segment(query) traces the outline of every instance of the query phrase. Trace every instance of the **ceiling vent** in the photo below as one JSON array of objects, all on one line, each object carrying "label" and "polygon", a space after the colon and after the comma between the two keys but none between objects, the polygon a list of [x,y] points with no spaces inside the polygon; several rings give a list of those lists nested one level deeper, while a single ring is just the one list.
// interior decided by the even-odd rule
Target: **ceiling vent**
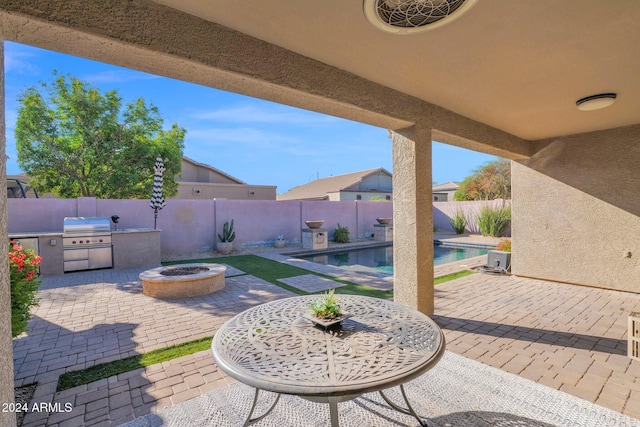
[{"label": "ceiling vent", "polygon": [[400,34],[411,34],[431,30],[451,22],[459,17],[471,8],[478,0],[364,0],[364,13],[369,22],[379,29],[389,33]]}]

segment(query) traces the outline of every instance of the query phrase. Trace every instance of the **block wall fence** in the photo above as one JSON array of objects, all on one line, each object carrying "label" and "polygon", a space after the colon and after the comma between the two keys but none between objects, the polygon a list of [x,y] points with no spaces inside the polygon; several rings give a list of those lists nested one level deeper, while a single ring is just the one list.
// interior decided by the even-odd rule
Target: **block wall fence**
[{"label": "block wall fence", "polygon": [[[325,221],[323,228],[327,228],[331,240],[337,224],[348,227],[353,239],[371,237],[378,217],[393,217],[393,203],[387,202],[346,201],[341,202],[315,201],[232,200],[226,199],[198,200],[170,199],[165,207],[158,212],[157,228],[161,230],[161,251],[163,259],[170,259],[174,255],[213,250],[224,223],[233,219],[236,236],[234,247],[272,245],[276,235],[283,234],[288,244],[299,244],[302,236],[301,230],[306,227],[303,221],[320,219]],[[119,216],[118,230],[133,228],[153,228],[154,216],[148,200],[110,199],[100,199],[87,197],[74,199],[8,199],[9,233],[31,233],[62,232],[64,216]],[[497,203],[501,201],[483,202],[434,202],[434,231],[453,232],[447,218],[454,215],[457,209],[473,213],[487,203]],[[477,227],[473,220],[468,227],[470,233],[477,233]]]}]

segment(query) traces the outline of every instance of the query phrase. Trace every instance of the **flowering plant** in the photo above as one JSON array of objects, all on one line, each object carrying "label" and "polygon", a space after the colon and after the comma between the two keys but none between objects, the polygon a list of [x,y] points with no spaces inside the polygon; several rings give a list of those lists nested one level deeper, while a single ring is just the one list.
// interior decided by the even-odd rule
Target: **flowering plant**
[{"label": "flowering plant", "polygon": [[496,249],[497,250],[507,252],[511,252],[511,240],[509,239],[503,239],[497,244]]},{"label": "flowering plant", "polygon": [[29,249],[25,249],[15,241],[9,242],[9,258],[11,293],[11,316],[12,336],[14,337],[26,331],[26,327],[30,317],[30,308],[38,303],[36,296],[36,292],[39,286],[38,267],[42,259],[40,256],[36,256],[33,250]]}]

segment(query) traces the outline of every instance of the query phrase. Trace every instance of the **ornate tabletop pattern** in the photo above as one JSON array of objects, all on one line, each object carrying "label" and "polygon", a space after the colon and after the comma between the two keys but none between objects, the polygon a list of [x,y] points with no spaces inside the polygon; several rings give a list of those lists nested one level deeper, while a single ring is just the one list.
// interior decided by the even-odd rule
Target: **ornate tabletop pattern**
[{"label": "ornate tabletop pattern", "polygon": [[234,378],[260,389],[282,393],[312,396],[348,396],[381,389],[403,383],[423,373],[436,363],[444,352],[444,338],[438,326],[427,316],[391,301],[352,295],[338,295],[342,310],[351,316],[342,322],[342,329],[322,330],[302,315],[309,311],[310,304],[318,296],[307,296],[282,299],[252,308],[235,316],[222,326],[215,337],[212,346],[214,359],[222,370]]}]

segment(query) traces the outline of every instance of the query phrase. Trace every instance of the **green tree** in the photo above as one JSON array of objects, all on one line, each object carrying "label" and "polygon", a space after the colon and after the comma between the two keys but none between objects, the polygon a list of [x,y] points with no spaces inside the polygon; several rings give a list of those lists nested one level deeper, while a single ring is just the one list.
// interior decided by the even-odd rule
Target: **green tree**
[{"label": "green tree", "polygon": [[473,174],[467,177],[460,183],[459,187],[454,195],[454,200],[458,201],[475,200],[511,199],[511,172],[510,168],[511,164],[509,160],[503,158],[490,162],[473,171]]},{"label": "green tree", "polygon": [[122,109],[122,100],[115,89],[102,94],[98,89],[73,77],[60,76],[54,71],[52,81],[41,83],[44,95],[35,87],[28,88],[19,97],[19,107],[15,133],[19,164],[24,171],[33,178],[30,184],[40,192],[49,192],[64,198],[87,196],[102,198],[135,198],[142,199],[151,197],[155,160],[158,154],[162,156],[165,166],[164,181],[164,193],[167,198],[177,194],[176,175],[180,173],[185,130],[174,123],[168,130],[163,130],[163,122],[156,107],[139,98]]}]

